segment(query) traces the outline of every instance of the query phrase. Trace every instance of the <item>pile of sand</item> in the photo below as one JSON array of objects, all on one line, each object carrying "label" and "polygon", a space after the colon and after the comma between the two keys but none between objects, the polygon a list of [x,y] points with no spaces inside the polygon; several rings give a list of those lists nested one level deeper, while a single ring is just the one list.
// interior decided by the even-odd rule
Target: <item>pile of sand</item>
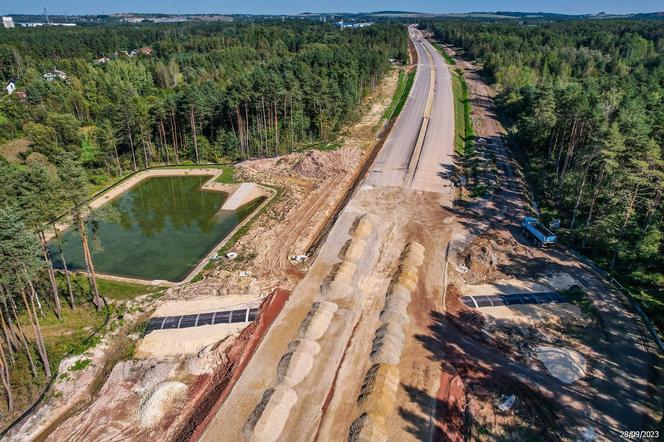
[{"label": "pile of sand", "polygon": [[268,172],[272,174],[279,174],[301,178],[316,179],[325,179],[341,171],[351,170],[361,159],[361,151],[353,147],[348,146],[332,151],[309,150],[299,153],[293,153],[275,158],[251,160],[240,163],[237,167],[241,169],[245,169],[254,173]]},{"label": "pile of sand", "polygon": [[289,343],[289,352],[282,356],[277,368],[277,382],[292,387],[298,385],[309,373],[313,366],[315,355],[320,352],[320,346],[314,340],[296,340]]},{"label": "pile of sand", "polygon": [[372,233],[373,229],[373,225],[369,219],[367,215],[362,215],[358,220],[352,232],[353,238],[359,239],[363,239],[367,237]]},{"label": "pile of sand", "polygon": [[541,346],[536,348],[537,357],[541,360],[550,374],[566,384],[570,384],[585,376],[586,372],[586,359],[579,353],[570,349],[545,346]]},{"label": "pile of sand", "polygon": [[351,241],[344,254],[344,259],[349,262],[356,263],[359,261],[363,254],[366,242],[360,238],[353,238]]},{"label": "pile of sand", "polygon": [[385,428],[386,426],[385,417],[374,413],[364,413],[351,424],[348,440],[350,442],[384,442],[388,440],[385,434]]},{"label": "pile of sand", "polygon": [[338,307],[335,303],[324,301],[319,302],[315,302],[302,323],[298,332],[298,336],[303,339],[316,340],[323,336],[329,326],[333,316]]},{"label": "pile of sand", "polygon": [[274,442],[279,438],[287,420],[291,409],[297,400],[297,395],[293,389],[284,385],[266,390],[261,401],[256,407],[245,424],[244,428],[244,432],[248,440],[255,442]]},{"label": "pile of sand", "polygon": [[144,396],[139,406],[138,417],[140,425],[144,427],[150,427],[158,423],[162,418],[171,408],[177,400],[184,397],[188,388],[184,383],[176,381],[167,381],[158,385]]},{"label": "pile of sand", "polygon": [[559,272],[551,275],[548,275],[540,279],[541,282],[546,284],[550,286],[556,290],[567,290],[573,286],[578,285],[578,282],[569,274],[565,272]]}]

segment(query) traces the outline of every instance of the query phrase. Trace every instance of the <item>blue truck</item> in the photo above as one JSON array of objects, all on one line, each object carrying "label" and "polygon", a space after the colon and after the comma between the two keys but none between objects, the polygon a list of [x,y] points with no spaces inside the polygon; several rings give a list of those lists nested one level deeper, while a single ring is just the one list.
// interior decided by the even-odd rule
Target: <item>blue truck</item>
[{"label": "blue truck", "polygon": [[557,236],[553,233],[538,220],[532,217],[524,217],[521,222],[521,226],[524,233],[532,239],[535,245],[542,247],[553,245],[557,242]]}]

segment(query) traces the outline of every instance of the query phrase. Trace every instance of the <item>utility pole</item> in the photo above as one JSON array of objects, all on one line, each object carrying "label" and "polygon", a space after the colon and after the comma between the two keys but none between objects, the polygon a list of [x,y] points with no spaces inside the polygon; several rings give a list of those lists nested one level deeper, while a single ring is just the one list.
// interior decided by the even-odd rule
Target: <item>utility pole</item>
[{"label": "utility pole", "polygon": [[44,8],[44,14],[46,21],[47,25],[51,25],[50,24],[46,8]]}]

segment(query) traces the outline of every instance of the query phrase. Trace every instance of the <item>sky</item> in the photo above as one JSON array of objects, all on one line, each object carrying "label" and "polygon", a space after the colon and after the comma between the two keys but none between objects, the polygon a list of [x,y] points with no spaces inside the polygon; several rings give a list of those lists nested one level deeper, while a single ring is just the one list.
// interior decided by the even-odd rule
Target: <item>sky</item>
[{"label": "sky", "polygon": [[553,12],[559,13],[576,14],[605,12],[610,13],[630,13],[664,11],[664,0],[501,0],[329,0],[322,1],[290,0],[104,0],[23,0],[19,1],[3,0],[0,6],[0,14],[41,13],[45,7],[49,14],[107,14],[121,12],[203,13],[236,14],[295,14],[303,12],[367,12],[383,10],[398,10],[439,13],[485,11],[489,12],[500,11]]}]

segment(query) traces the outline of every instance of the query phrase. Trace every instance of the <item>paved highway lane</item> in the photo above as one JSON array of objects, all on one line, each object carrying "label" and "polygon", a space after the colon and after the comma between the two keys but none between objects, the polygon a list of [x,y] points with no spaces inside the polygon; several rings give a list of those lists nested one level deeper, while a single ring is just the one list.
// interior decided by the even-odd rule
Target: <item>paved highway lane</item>
[{"label": "paved highway lane", "polygon": [[371,185],[384,187],[393,186],[402,186],[407,173],[409,164],[418,135],[429,91],[431,74],[431,62],[423,42],[418,41],[415,34],[420,32],[411,28],[409,32],[418,54],[418,63],[416,76],[408,98],[396,122],[376,159],[369,170],[366,183]]},{"label": "paved highway lane", "polygon": [[[402,186],[415,190],[451,194],[451,186],[450,177],[453,165],[454,145],[454,107],[451,74],[441,54],[423,38],[418,30],[412,28],[408,31],[418,54],[417,72],[414,83],[407,101],[383,147],[370,169],[366,183],[375,186]],[[425,114],[431,83],[431,71],[434,71],[435,81],[428,124],[420,150],[415,148]],[[409,163],[412,169],[409,174]]]},{"label": "paved highway lane", "polygon": [[427,41],[423,40],[424,45],[431,55],[435,72],[435,92],[430,120],[413,180],[410,185],[413,190],[418,190],[443,193],[451,193],[452,189],[450,178],[452,170],[454,150],[454,132],[455,128],[454,115],[454,101],[451,74],[447,64],[440,53]]}]

